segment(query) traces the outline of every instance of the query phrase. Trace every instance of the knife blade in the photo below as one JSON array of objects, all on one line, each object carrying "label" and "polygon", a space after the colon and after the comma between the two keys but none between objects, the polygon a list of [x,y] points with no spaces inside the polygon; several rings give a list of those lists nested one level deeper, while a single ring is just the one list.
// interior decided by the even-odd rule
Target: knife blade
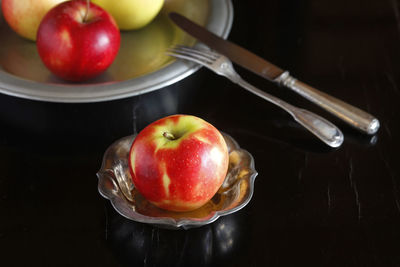
[{"label": "knife blade", "polygon": [[271,81],[272,81],[281,75],[285,71],[247,50],[229,41],[225,40],[201,26],[195,23],[178,13],[173,12],[168,15],[172,21],[185,31],[211,48],[226,56],[239,65]]},{"label": "knife blade", "polygon": [[379,120],[370,114],[345,102],[316,89],[292,77],[289,72],[282,69],[253,53],[229,41],[222,38],[211,32],[187,18],[175,12],[172,12],[168,15],[173,22],[187,33],[194,37],[214,50],[226,56],[235,63],[268,80],[290,89],[323,108],[348,124],[364,133],[371,134],[375,134],[378,130],[380,126]]}]

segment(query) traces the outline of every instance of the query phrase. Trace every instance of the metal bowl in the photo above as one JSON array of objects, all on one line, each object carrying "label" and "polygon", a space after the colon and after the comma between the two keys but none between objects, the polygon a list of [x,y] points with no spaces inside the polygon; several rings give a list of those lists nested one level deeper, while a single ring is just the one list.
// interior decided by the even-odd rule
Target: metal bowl
[{"label": "metal bowl", "polygon": [[105,198],[110,200],[112,205],[118,213],[127,218],[138,222],[147,223],[166,228],[175,229],[181,228],[186,229],[202,226],[213,222],[221,216],[227,215],[237,211],[246,206],[252,197],[254,190],[254,181],[257,175],[254,165],[254,160],[250,153],[240,148],[237,142],[230,136],[223,134],[225,140],[227,144],[229,153],[229,167],[228,172],[223,184],[213,198],[200,208],[189,212],[174,212],[161,209],[153,205],[142,196],[133,185],[128,163],[128,156],[130,148],[135,136],[128,136],[121,139],[112,144],[107,150],[103,158],[103,162],[101,168],[97,174],[99,180],[98,185],[99,193]]},{"label": "metal bowl", "polygon": [[106,72],[92,80],[82,83],[69,83],[59,79],[50,73],[41,61],[36,48],[36,43],[22,38],[12,31],[0,13],[0,38],[2,42],[0,49],[0,92],[6,94],[28,99],[55,102],[94,102],[118,99],[138,95],[168,86],[186,77],[196,71],[200,67],[195,64],[172,59],[165,54],[165,49],[176,44],[181,44],[192,46],[196,44],[195,40],[184,33],[169,20],[167,14],[172,11],[178,12],[205,26],[211,31],[225,39],[230,31],[233,19],[233,7],[230,0],[210,0],[206,1],[188,0],[166,0],[162,11],[154,21],[141,30],[121,32],[121,48],[114,62]]}]

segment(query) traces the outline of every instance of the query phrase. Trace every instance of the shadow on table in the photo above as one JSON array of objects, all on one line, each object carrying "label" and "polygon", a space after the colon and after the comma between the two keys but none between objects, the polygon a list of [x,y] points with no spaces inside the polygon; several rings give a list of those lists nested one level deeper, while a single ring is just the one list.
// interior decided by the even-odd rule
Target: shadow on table
[{"label": "shadow on table", "polygon": [[242,228],[243,224],[243,215],[241,219],[239,214],[233,214],[219,218],[218,220],[211,224],[200,227],[187,230],[170,230],[132,221],[121,216],[114,211],[111,205],[107,204],[107,214],[106,237],[111,249],[123,266],[140,266],[144,265],[153,266],[219,266],[232,265],[244,243],[240,241],[244,232]]}]

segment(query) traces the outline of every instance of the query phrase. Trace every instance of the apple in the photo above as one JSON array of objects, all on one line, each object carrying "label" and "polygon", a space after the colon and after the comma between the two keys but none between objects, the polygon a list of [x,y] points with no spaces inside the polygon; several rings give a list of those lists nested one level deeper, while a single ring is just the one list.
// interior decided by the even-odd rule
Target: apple
[{"label": "apple", "polygon": [[189,115],[173,115],[158,120],[148,125],[138,134],[132,144],[129,154],[129,165],[133,183],[139,192],[151,203],[160,208],[172,211],[189,211],[199,208],[212,198],[221,186],[227,174],[229,159],[228,149],[223,136],[214,126],[200,118]]},{"label": "apple", "polygon": [[50,10],[43,19],[39,27],[37,37],[37,46],[40,57],[48,69],[57,76],[63,79],[76,82],[86,80],[92,78],[105,71],[111,64],[117,55],[120,45],[120,33],[115,21],[111,15],[99,6],[90,3],[89,10],[87,7],[88,3],[83,0],[76,0],[61,3]]},{"label": "apple", "polygon": [[132,30],[141,28],[145,26],[151,22],[157,15],[160,11],[164,3],[164,0],[117,0],[117,4],[115,0],[92,0],[93,3],[97,4],[109,12],[115,19],[117,23],[120,30]]},{"label": "apple", "polygon": [[2,0],[1,3],[2,11],[5,19],[12,29],[21,36],[34,41],[36,38],[37,31],[40,23],[45,14],[53,7],[60,3],[66,0],[34,0],[36,1],[28,0]]}]

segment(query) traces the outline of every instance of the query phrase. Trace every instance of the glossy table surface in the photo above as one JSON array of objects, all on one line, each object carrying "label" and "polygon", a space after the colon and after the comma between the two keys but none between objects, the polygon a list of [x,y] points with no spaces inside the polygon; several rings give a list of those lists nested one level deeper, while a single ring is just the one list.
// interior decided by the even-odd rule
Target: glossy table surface
[{"label": "glossy table surface", "polygon": [[[400,266],[400,166],[398,158],[400,132],[400,2],[393,0],[366,1],[354,0],[320,1],[314,0],[297,1],[281,0],[250,1],[233,0],[235,16],[229,39],[280,66],[302,81],[371,113],[381,121],[381,128],[375,136],[361,134],[313,104],[285,88],[281,88],[237,66],[238,72],[248,81],[262,89],[291,103],[322,115],[340,127],[345,136],[343,146],[332,150],[301,127],[284,111],[203,68],[189,77],[171,86],[140,96],[114,101],[86,104],[69,104],[38,102],[0,95],[0,258],[1,266]],[[201,117],[236,139],[240,145],[254,156],[257,172],[254,196],[248,205],[237,213],[223,217],[209,225],[189,230],[168,230],[130,221],[120,216],[98,192],[96,175],[106,148],[115,140],[138,131],[154,120],[175,113],[191,114]]]}]

